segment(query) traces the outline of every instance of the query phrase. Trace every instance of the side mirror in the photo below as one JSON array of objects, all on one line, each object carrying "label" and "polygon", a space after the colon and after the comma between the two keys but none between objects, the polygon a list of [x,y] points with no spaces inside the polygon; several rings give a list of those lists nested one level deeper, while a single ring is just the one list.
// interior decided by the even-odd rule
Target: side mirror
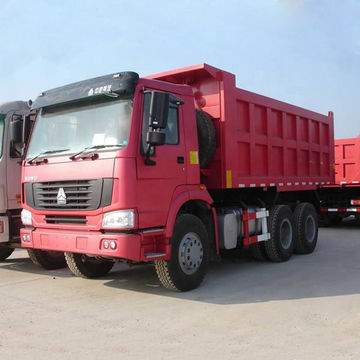
[{"label": "side mirror", "polygon": [[18,144],[22,142],[23,138],[23,123],[22,118],[17,117],[13,117],[13,118],[10,123],[10,127],[9,129],[10,135],[10,139],[11,143],[16,144]]},{"label": "side mirror", "polygon": [[27,115],[14,115],[10,123],[9,127],[10,147],[11,145],[10,152],[10,157],[16,158],[23,157],[26,145],[29,139],[34,119],[33,119],[35,114],[29,114]]},{"label": "side mirror", "polygon": [[147,134],[146,142],[151,146],[155,146],[164,145],[165,143],[165,133],[157,132],[153,131],[149,131]]},{"label": "side mirror", "polygon": [[150,117],[149,122],[149,126],[153,129],[165,129],[167,124],[168,114],[169,109],[170,97],[169,93],[159,92],[155,91],[151,91],[150,106],[150,110],[149,115]]},{"label": "side mirror", "polygon": [[31,132],[35,114],[28,114],[30,115],[26,115],[23,117],[22,136],[22,141],[25,145],[28,142]]},{"label": "side mirror", "polygon": [[148,125],[148,129],[146,137],[147,148],[145,152],[145,158],[144,160],[146,165],[154,165],[157,163],[155,161],[150,159],[150,158],[154,152],[154,147],[166,144],[165,143],[165,133],[161,131],[166,128],[167,124],[168,115],[170,102],[170,95],[169,93],[154,91],[147,92],[148,96],[150,95],[150,101],[148,111],[149,120]]}]

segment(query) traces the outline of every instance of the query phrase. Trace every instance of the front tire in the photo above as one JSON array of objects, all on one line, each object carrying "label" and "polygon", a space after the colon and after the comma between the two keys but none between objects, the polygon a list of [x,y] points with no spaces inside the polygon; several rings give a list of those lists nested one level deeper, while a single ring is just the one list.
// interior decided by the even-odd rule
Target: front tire
[{"label": "front tire", "polygon": [[209,260],[209,244],[208,235],[205,226],[199,218],[191,214],[183,214],[178,216],[171,241],[172,248],[170,261],[161,260],[155,261],[155,268],[159,279],[163,286],[171,290],[184,291],[188,291],[196,288],[202,283],[207,271]]},{"label": "front tire", "polygon": [[266,254],[269,260],[273,262],[283,262],[289,260],[293,253],[295,235],[294,237],[294,226],[293,215],[291,210],[289,206],[285,205],[275,205],[271,210],[269,219],[269,223],[270,239],[265,242],[265,248]]},{"label": "front tire", "polygon": [[294,252],[297,254],[310,254],[315,250],[317,242],[318,236],[318,218],[316,210],[312,204],[308,203],[301,203],[296,207],[294,212],[295,232],[295,239]]},{"label": "front tire", "polygon": [[0,261],[3,261],[7,259],[14,251],[14,249],[7,246],[1,246],[0,249]]},{"label": "front tire", "polygon": [[115,263],[113,261],[100,259],[82,254],[67,252],[66,251],[65,256],[66,262],[71,272],[76,276],[86,278],[94,278],[103,276],[109,273]]},{"label": "front tire", "polygon": [[47,270],[54,270],[66,267],[65,257],[63,252],[53,251],[49,251],[34,249],[28,249],[28,254],[31,260],[34,264],[43,268]]}]

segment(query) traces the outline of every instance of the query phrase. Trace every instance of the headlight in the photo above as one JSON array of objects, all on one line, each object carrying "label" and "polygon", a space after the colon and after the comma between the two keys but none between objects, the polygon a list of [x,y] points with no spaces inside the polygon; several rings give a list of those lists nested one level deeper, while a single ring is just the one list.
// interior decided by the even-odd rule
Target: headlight
[{"label": "headlight", "polygon": [[127,229],[134,228],[135,220],[135,214],[134,210],[129,209],[131,210],[122,210],[110,212],[103,215],[102,226],[102,228],[107,229]]},{"label": "headlight", "polygon": [[29,210],[25,209],[24,208],[21,212],[21,218],[23,225],[32,225],[32,214]]}]

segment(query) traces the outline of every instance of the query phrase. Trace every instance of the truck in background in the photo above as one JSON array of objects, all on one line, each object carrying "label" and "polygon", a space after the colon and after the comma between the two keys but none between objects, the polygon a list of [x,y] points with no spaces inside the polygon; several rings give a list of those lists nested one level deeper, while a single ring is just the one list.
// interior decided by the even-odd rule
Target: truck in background
[{"label": "truck in background", "polygon": [[321,221],[325,226],[336,225],[340,223],[345,217],[352,216],[360,221],[360,136],[353,138],[339,139],[335,140],[335,163],[336,183],[330,186],[325,186],[320,193],[321,199]]},{"label": "truck in background", "polygon": [[293,253],[310,255],[316,247],[318,232],[319,186],[334,183],[333,159],[333,114],[323,115],[270,98],[237,88],[234,75],[206,64],[202,64],[141,78],[134,72],[122,72],[83,81],[44,92],[34,102],[33,109],[37,111],[37,118],[22,170],[23,203],[21,239],[22,247],[38,251],[64,251],[68,266],[75,275],[86,277],[101,276],[109,272],[117,259],[132,263],[154,262],[159,279],[166,288],[183,291],[196,288],[203,280],[210,260],[220,254],[221,249],[249,248],[256,259],[280,262],[289,260]]},{"label": "truck in background", "polygon": [[[7,259],[13,252],[15,248],[20,247],[20,235],[21,221],[20,217],[21,209],[21,162],[24,150],[28,140],[34,118],[32,114],[28,103],[21,101],[15,101],[0,104],[0,171],[1,175],[0,180],[0,261]],[[49,269],[58,267],[61,264],[52,261],[58,258],[53,259],[52,253],[48,252],[43,252],[42,263],[43,267]],[[35,260],[32,249],[29,253],[33,260]],[[65,266],[64,258],[61,265]]]}]

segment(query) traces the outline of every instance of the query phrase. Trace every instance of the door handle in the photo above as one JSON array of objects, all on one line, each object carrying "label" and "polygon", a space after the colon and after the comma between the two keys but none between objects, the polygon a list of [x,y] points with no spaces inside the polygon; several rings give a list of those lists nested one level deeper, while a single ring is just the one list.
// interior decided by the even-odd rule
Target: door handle
[{"label": "door handle", "polygon": [[177,163],[182,164],[184,164],[185,160],[184,161],[184,156],[178,156],[177,159]]}]

